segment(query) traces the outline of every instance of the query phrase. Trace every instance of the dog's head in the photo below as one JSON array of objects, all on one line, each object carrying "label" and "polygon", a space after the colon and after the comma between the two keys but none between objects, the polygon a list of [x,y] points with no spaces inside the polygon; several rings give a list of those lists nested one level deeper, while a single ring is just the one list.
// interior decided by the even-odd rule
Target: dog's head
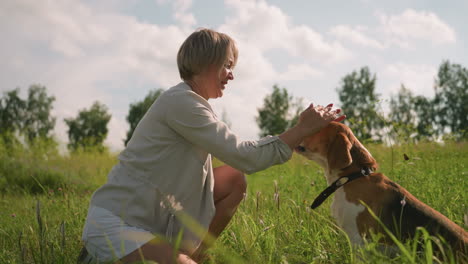
[{"label": "dog's head", "polygon": [[376,170],[377,164],[375,160],[363,145],[356,138],[349,127],[341,123],[336,122],[332,122],[317,133],[305,138],[301,144],[296,148],[296,152],[317,163],[330,173],[334,171],[337,172],[341,171],[353,165],[359,168],[366,167]]}]

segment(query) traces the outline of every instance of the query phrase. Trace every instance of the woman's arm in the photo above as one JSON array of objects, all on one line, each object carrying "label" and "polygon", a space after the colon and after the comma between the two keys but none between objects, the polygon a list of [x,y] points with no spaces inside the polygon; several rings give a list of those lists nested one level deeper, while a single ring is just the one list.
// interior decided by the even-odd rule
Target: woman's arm
[{"label": "woman's arm", "polygon": [[[226,125],[215,118],[214,114],[207,103],[199,101],[196,97],[179,94],[181,95],[170,97],[170,101],[166,102],[166,121],[169,127],[188,141],[199,148],[213,155],[230,166],[249,174],[286,161],[291,157],[293,148],[298,145],[303,138],[313,132],[317,132],[323,127],[331,121],[335,119],[336,113],[332,113],[322,107],[313,108],[312,106],[305,110],[301,115],[297,125],[281,135],[282,139],[278,137],[266,137],[259,140],[251,141],[240,141],[234,133],[232,133]],[[325,114],[325,119],[321,116]]]}]

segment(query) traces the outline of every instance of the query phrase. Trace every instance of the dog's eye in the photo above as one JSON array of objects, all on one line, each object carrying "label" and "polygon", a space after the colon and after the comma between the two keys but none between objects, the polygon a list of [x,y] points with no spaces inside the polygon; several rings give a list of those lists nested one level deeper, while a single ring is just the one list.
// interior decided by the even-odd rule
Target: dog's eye
[{"label": "dog's eye", "polygon": [[301,146],[297,146],[296,149],[298,152],[305,152],[306,151],[305,147]]}]

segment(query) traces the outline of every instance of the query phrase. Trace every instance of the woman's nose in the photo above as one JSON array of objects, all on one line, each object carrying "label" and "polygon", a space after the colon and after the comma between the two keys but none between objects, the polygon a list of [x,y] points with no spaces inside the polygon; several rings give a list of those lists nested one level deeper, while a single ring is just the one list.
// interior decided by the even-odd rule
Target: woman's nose
[{"label": "woman's nose", "polygon": [[232,70],[230,70],[228,74],[228,78],[229,80],[233,80],[234,78],[234,76]]}]

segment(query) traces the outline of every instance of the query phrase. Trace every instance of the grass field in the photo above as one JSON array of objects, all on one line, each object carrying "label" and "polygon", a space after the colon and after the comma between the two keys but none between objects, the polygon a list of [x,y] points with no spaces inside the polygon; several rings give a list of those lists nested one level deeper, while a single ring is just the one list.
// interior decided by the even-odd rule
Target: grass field
[{"label": "grass field", "polygon": [[[316,210],[309,209],[310,202],[327,186],[322,171],[315,164],[295,155],[291,161],[248,176],[248,193],[228,228],[209,252],[210,258],[206,263],[463,263],[467,259],[455,259],[451,251],[444,247],[444,255],[437,258],[433,257],[431,247],[423,247],[419,253],[415,249],[417,244],[427,244],[430,239],[422,233],[420,239],[403,243],[398,256],[388,257],[376,250],[378,245],[371,241],[362,249],[352,249],[346,236],[335,224],[330,215],[330,198]],[[111,154],[83,153],[70,156],[62,156],[43,148],[10,152],[0,148],[0,263],[75,263],[80,247],[80,238],[90,196],[99,185],[105,182],[107,173],[116,162],[116,156]],[[467,143],[448,143],[444,145],[434,143],[408,144],[391,148],[380,145],[366,145],[381,166],[379,170],[414,194],[418,198],[442,213],[459,225],[467,229],[468,200],[467,183],[468,147]],[[404,153],[410,157],[407,162],[402,158]]]}]

